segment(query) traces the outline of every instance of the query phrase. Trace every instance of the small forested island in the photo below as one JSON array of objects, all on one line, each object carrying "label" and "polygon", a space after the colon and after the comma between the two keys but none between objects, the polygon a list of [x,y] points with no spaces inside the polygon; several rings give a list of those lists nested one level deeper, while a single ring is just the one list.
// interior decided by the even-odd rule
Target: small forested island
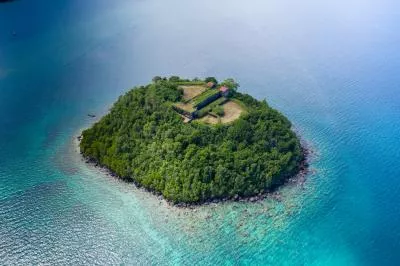
[{"label": "small forested island", "polygon": [[80,146],[81,153],[87,160],[107,169],[124,180],[132,181],[137,185],[162,196],[169,201],[175,203],[196,204],[213,200],[245,198],[263,194],[283,183],[289,178],[297,174],[304,165],[305,155],[299,139],[292,130],[290,121],[278,111],[270,107],[265,100],[259,101],[248,95],[237,92],[239,85],[231,78],[220,83],[213,77],[190,80],[173,76],[169,78],[154,77],[151,84],[134,88],[119,98],[108,113],[91,127],[82,132]]}]

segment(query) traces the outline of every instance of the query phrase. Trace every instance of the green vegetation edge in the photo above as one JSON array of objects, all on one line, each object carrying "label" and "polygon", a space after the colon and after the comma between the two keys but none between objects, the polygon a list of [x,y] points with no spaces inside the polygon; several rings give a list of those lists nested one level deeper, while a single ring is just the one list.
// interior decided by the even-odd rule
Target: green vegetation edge
[{"label": "green vegetation edge", "polygon": [[230,78],[221,84],[234,90],[232,98],[246,107],[246,111],[235,121],[229,124],[207,125],[199,122],[191,123],[183,123],[181,117],[171,108],[171,104],[182,100],[183,91],[179,86],[183,84],[201,84],[211,81],[218,83],[215,78],[188,80],[173,76],[169,78],[154,77],[151,84],[134,88],[119,98],[108,113],[91,127],[82,132],[80,147],[81,153],[87,160],[107,169],[122,179],[133,182],[137,185],[162,196],[173,203],[184,203],[197,204],[214,200],[245,198],[263,194],[282,184],[289,178],[304,170],[305,164],[305,151],[302,147],[299,139],[292,130],[290,121],[282,114],[268,105],[266,101],[259,101],[247,94],[243,94],[236,91],[238,84]]}]

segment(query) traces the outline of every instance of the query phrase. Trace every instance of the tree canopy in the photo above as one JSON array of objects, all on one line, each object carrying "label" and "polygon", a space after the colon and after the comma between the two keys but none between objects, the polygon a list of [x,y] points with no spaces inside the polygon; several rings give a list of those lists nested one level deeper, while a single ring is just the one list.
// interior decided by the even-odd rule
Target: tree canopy
[{"label": "tree canopy", "polygon": [[210,82],[212,82],[216,84],[218,83],[217,79],[214,77],[206,77],[204,81],[207,83]]},{"label": "tree canopy", "polygon": [[239,83],[237,83],[233,78],[229,78],[225,80],[219,85],[225,86],[232,90],[236,91],[240,86]]},{"label": "tree canopy", "polygon": [[132,89],[118,99],[108,114],[90,128],[83,132],[80,146],[82,154],[108,168],[122,178],[129,179],[148,189],[161,194],[167,199],[176,203],[181,202],[192,203],[217,198],[230,198],[236,196],[250,196],[258,194],[279,183],[289,176],[296,174],[303,157],[299,140],[291,129],[291,124],[282,114],[268,106],[267,101],[258,101],[249,95],[236,92],[233,97],[245,105],[247,112],[231,124],[207,125],[200,122],[183,123],[181,117],[171,108],[171,104],[180,100],[183,94],[179,86],[180,78],[174,77],[169,79],[159,79],[154,83]]}]

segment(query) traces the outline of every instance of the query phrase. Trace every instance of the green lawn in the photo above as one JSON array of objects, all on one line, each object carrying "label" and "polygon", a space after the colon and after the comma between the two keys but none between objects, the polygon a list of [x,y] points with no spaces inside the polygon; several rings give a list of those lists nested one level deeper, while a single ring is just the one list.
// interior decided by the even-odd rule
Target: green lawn
[{"label": "green lawn", "polygon": [[219,91],[215,89],[211,89],[204,92],[198,96],[193,99],[193,105],[196,106],[200,103],[207,99],[208,98],[218,93],[219,93]]}]

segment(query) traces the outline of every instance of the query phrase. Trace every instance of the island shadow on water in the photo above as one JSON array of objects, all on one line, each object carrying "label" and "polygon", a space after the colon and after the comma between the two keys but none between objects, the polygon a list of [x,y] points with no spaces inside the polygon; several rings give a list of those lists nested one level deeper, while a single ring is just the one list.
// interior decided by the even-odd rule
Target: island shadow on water
[{"label": "island shadow on water", "polygon": [[[189,126],[184,123],[192,123],[196,126],[217,127],[230,127],[236,123],[235,121],[224,122],[223,118],[225,114],[224,103],[233,102],[242,107],[241,113],[236,119],[242,124],[243,116],[250,117],[261,110],[266,110],[280,115],[277,117],[288,123],[290,132],[296,140],[298,145],[291,143],[294,148],[290,150],[285,146],[290,154],[296,154],[296,147],[299,155],[291,161],[287,160],[288,164],[297,164],[288,171],[281,171],[279,176],[270,178],[270,185],[257,188],[255,193],[239,193],[209,197],[203,197],[193,201],[177,200],[173,198],[163,196],[165,192],[155,189],[148,185],[143,184],[130,175],[121,175],[106,163],[99,163],[102,159],[97,151],[93,152],[99,144],[98,140],[94,140],[95,146],[89,146],[87,139],[94,139],[90,134],[94,127],[105,119],[104,117],[91,128],[83,131],[81,135],[77,137],[82,157],[85,162],[103,170],[109,175],[122,180],[157,196],[174,206],[192,208],[196,206],[229,201],[254,202],[261,201],[268,198],[278,201],[283,199],[278,189],[286,185],[295,185],[303,187],[306,177],[309,173],[309,161],[312,151],[305,141],[300,139],[297,133],[293,132],[291,125],[285,117],[275,110],[269,107],[265,101],[260,102],[248,95],[241,94],[236,91],[239,86],[233,79],[229,79],[219,84],[215,78],[207,78],[203,80],[187,80],[175,76],[168,78],[155,77],[152,84],[132,90],[118,100],[111,111],[115,114],[116,105],[122,102],[127,106],[126,98],[131,97],[138,89],[142,94],[151,93],[156,94],[157,89],[168,88],[167,92],[174,94],[179,91],[177,98],[169,97],[166,112],[171,110],[177,115],[182,117],[181,126]],[[281,144],[277,144],[281,139],[272,139],[274,151],[278,150]],[[212,116],[216,118],[210,123],[202,118],[206,116]],[[193,91],[200,88],[201,92]],[[250,107],[245,104],[254,104]],[[155,99],[148,98],[150,102]],[[220,165],[214,165],[215,169]]]}]

